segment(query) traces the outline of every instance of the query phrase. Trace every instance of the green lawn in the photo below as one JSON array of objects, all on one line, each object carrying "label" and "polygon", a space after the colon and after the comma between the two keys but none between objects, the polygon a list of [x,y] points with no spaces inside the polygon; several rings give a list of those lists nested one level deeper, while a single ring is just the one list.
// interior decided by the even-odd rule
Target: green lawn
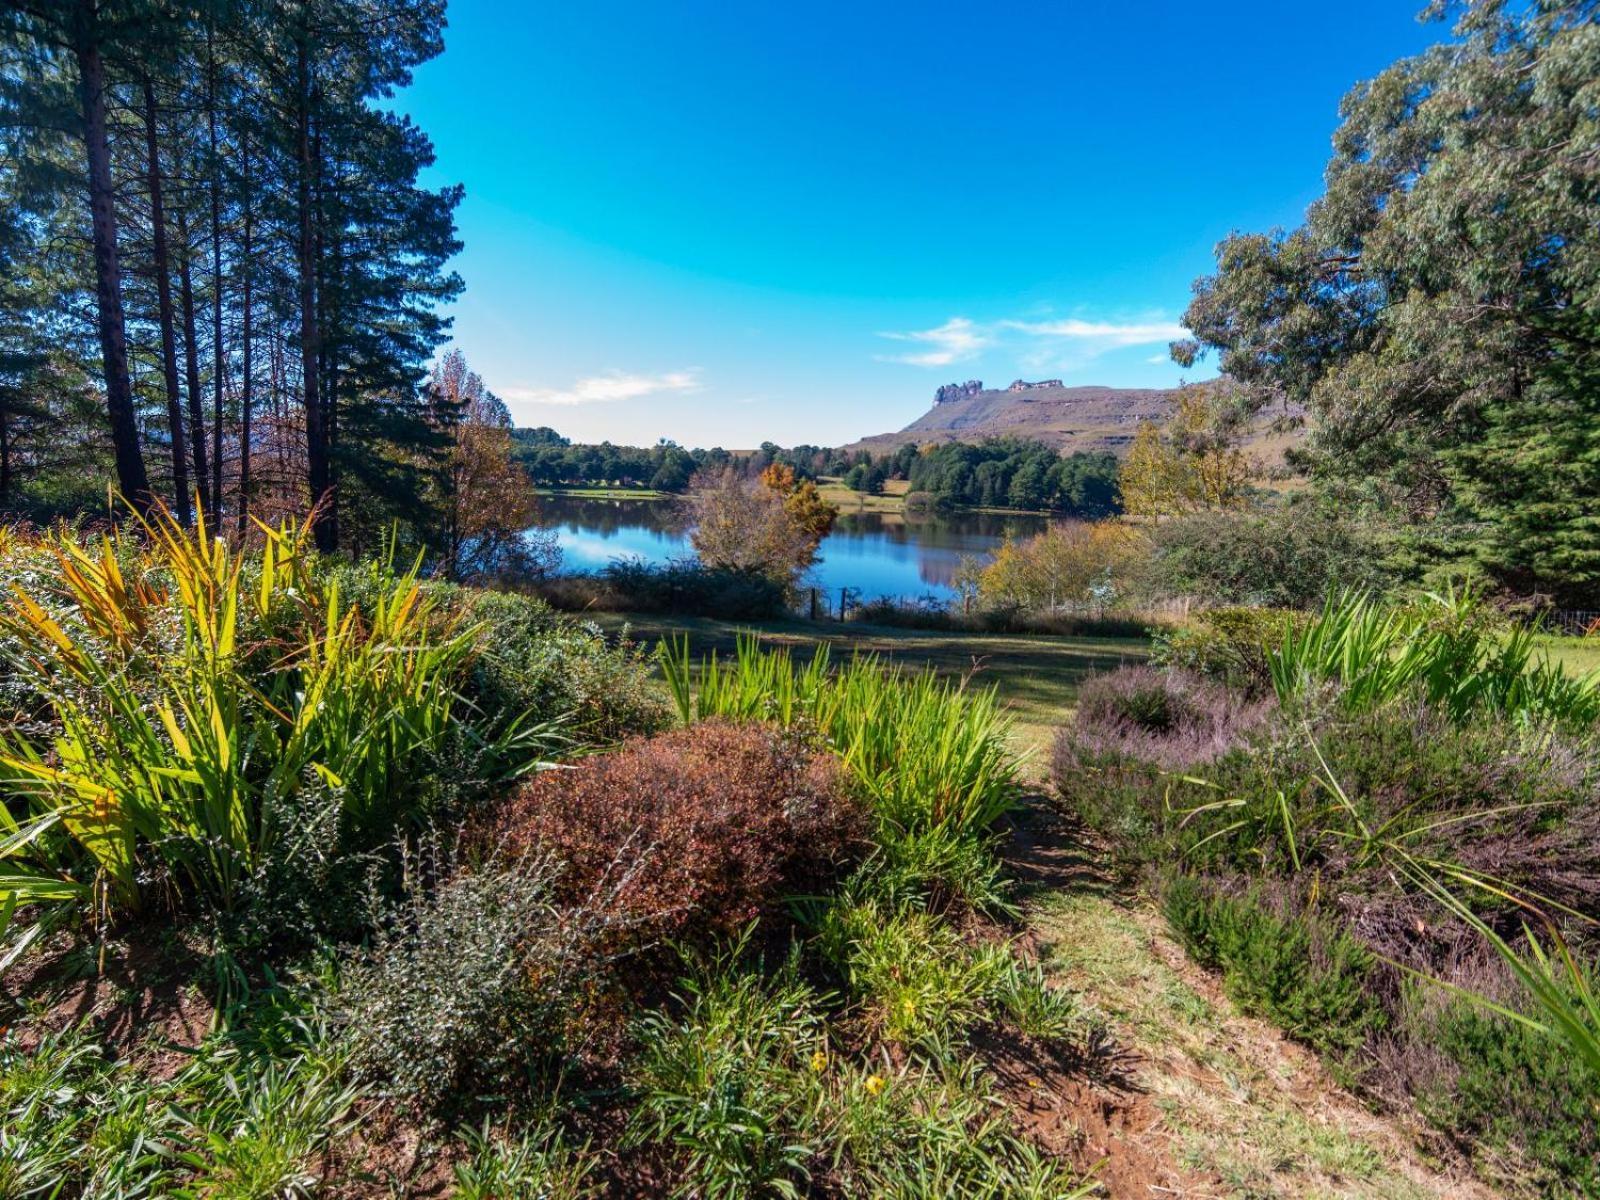
[{"label": "green lawn", "polygon": [[873,495],[854,491],[844,485],[839,477],[823,476],[818,479],[820,497],[839,508],[841,512],[871,512],[901,514],[905,511],[904,498],[909,486],[905,481],[887,481],[883,494]]},{"label": "green lawn", "polygon": [[613,633],[628,624],[635,639],[649,647],[671,634],[687,634],[695,654],[732,651],[740,630],[755,630],[767,644],[791,646],[796,653],[808,657],[819,644],[828,643],[834,656],[869,652],[916,669],[930,669],[951,679],[972,678],[977,685],[993,686],[1016,717],[1019,744],[1041,752],[1048,747],[1051,733],[1074,707],[1078,685],[1087,675],[1145,659],[1149,648],[1148,640],[1059,637],[1040,635],[994,635],[911,630],[865,624],[798,621],[743,623],[701,618],[603,613],[592,615],[596,622]]},{"label": "green lawn", "polygon": [[1571,673],[1581,675],[1600,670],[1600,637],[1577,638],[1572,637],[1541,636],[1536,640],[1540,646],[1548,651],[1552,658],[1559,662]]}]

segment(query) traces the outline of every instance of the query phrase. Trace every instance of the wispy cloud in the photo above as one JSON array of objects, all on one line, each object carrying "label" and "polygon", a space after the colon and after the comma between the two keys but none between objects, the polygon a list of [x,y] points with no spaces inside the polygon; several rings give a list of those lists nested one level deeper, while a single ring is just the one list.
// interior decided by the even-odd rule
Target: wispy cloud
[{"label": "wispy cloud", "polygon": [[[882,337],[926,345],[929,349],[878,358],[922,367],[941,367],[974,359],[987,350],[998,347],[1010,351],[1021,364],[1033,369],[1073,369],[1112,351],[1179,340],[1189,335],[1182,325],[1168,319],[1152,318],[1123,322],[1071,318],[1030,320],[1004,319],[983,323],[957,316],[932,329],[880,333]],[[1166,362],[1165,354],[1147,361]]]},{"label": "wispy cloud", "polygon": [[1158,353],[1147,358],[1145,361],[1150,364],[1157,365],[1166,365],[1172,363],[1172,358],[1170,353]]},{"label": "wispy cloud", "polygon": [[897,355],[880,355],[880,359],[919,366],[938,367],[972,359],[994,343],[993,334],[982,329],[969,319],[957,316],[932,329],[901,332],[882,332],[880,336],[891,339],[929,345],[929,350]]},{"label": "wispy cloud", "polygon": [[693,369],[653,375],[615,371],[579,379],[568,388],[513,387],[501,389],[499,394],[507,401],[521,403],[570,406],[615,402],[664,393],[680,393],[694,391],[700,386],[698,371]]},{"label": "wispy cloud", "polygon": [[1187,337],[1187,331],[1178,323],[1166,321],[1131,323],[1095,322],[1076,319],[1064,320],[1032,322],[1011,320],[999,322],[1001,328],[1012,329],[1035,337],[1116,348],[1144,345]]}]

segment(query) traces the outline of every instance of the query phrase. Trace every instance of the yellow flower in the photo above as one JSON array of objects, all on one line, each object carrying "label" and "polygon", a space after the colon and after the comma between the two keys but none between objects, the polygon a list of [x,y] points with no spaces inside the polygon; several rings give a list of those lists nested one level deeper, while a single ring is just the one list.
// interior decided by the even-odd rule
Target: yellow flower
[{"label": "yellow flower", "polygon": [[822,1073],[826,1068],[828,1060],[825,1052],[819,1048],[812,1055],[810,1061],[811,1068],[814,1073]]},{"label": "yellow flower", "polygon": [[884,1079],[876,1073],[868,1076],[865,1082],[865,1089],[871,1095],[875,1096],[879,1094],[883,1091],[885,1084]]}]

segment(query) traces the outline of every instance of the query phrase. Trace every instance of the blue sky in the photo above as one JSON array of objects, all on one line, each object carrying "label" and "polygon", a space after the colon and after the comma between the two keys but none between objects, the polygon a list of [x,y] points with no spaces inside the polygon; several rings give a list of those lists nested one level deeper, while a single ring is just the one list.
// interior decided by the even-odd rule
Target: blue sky
[{"label": "blue sky", "polygon": [[436,141],[436,180],[465,183],[454,341],[522,424],[550,424],[572,438],[648,444],[663,436],[693,445],[834,444],[904,425],[927,408],[937,384],[976,377],[1001,387],[1017,376],[1127,386],[1171,386],[1183,376],[1164,356],[1193,281],[1227,231],[1295,223],[1318,191],[1341,96],[1352,84],[1446,33],[1417,23],[1412,0],[1093,3],[716,3],[711,0],[594,0],[572,5],[451,0],[445,50],[398,100]]}]

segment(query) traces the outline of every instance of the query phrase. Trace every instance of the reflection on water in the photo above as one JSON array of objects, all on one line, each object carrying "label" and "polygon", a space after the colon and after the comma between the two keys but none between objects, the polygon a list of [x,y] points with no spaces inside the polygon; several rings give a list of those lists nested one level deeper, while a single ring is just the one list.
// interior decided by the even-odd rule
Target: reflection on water
[{"label": "reflection on water", "polygon": [[[962,556],[986,556],[999,546],[1007,533],[1021,538],[1044,530],[1050,518],[961,512],[910,516],[845,511],[820,547],[820,560],[811,573],[811,583],[833,591],[843,587],[858,589],[862,596],[914,597],[931,594],[947,599],[954,593],[950,585]],[[563,564],[567,570],[594,570],[617,558],[636,556],[655,563],[693,555],[675,502],[654,500],[542,497],[540,526],[554,530],[563,550]]]}]

